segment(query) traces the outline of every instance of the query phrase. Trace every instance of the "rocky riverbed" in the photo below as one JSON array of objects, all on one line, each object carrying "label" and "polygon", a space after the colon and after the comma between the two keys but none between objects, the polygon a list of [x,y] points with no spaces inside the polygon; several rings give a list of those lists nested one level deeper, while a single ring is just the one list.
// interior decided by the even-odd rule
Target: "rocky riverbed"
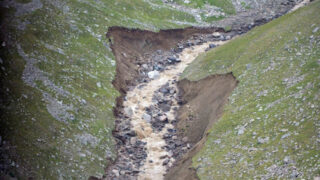
[{"label": "rocky riverbed", "polygon": [[142,64],[139,69],[140,75],[140,83],[129,91],[124,98],[123,108],[119,116],[118,122],[115,133],[115,137],[119,139],[118,144],[121,147],[118,152],[119,157],[116,163],[108,169],[112,172],[108,174],[108,178],[155,179],[162,179],[168,168],[173,165],[174,161],[190,149],[192,145],[188,143],[187,137],[179,137],[176,133],[175,125],[176,121],[176,112],[181,102],[177,85],[178,78],[187,65],[191,62],[201,53],[209,49],[220,45],[231,39],[236,33],[231,32],[227,33],[215,33],[206,35],[196,36],[180,44],[169,52],[164,53],[158,50],[154,55],[154,61],[146,64]]}]

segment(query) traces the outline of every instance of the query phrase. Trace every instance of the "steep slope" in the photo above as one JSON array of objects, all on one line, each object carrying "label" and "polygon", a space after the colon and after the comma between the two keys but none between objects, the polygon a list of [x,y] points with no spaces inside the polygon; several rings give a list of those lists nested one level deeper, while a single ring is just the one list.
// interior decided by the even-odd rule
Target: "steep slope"
[{"label": "steep slope", "polygon": [[102,176],[104,169],[109,162],[106,158],[115,159],[114,143],[112,131],[114,125],[113,108],[115,104],[115,99],[119,94],[111,83],[115,74],[115,60],[105,36],[108,27],[115,25],[153,30],[161,28],[174,28],[186,26],[196,22],[193,16],[173,9],[152,7],[149,3],[138,0],[134,1],[78,1],[26,0],[8,1],[0,1],[1,9],[1,62],[1,104],[0,165],[1,175],[8,174],[15,176],[36,177],[40,179],[57,177],[66,178],[86,179],[91,175]]},{"label": "steep slope", "polygon": [[223,46],[216,48],[197,58],[185,71],[182,77],[194,81],[202,79],[212,74],[223,74],[232,72],[239,83],[231,95],[220,120],[214,124],[210,130],[203,149],[193,158],[193,165],[200,179],[209,179],[213,177],[217,179],[252,178],[264,179],[275,178],[302,178],[311,179],[319,174],[319,155],[320,97],[319,90],[320,79],[319,75],[320,67],[320,20],[319,16],[320,6],[320,1],[315,1],[309,5],[294,12],[255,29],[243,36],[239,37]]}]

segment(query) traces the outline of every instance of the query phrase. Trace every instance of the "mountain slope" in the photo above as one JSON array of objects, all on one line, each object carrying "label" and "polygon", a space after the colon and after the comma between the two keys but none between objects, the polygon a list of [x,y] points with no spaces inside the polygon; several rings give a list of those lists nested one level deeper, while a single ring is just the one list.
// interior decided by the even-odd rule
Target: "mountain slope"
[{"label": "mountain slope", "polygon": [[213,125],[204,147],[193,159],[193,165],[197,170],[200,179],[210,179],[214,177],[218,179],[250,178],[302,178],[311,179],[319,174],[319,159],[320,98],[319,90],[320,86],[320,50],[320,20],[319,15],[320,1],[315,1],[309,5],[294,12],[255,29],[243,36],[239,37],[223,46],[216,48],[197,58],[185,71],[182,78],[193,80],[199,80],[211,74],[224,74],[232,71],[239,82],[238,86],[229,98],[229,102],[225,107],[224,113],[221,119]]},{"label": "mountain slope", "polygon": [[114,125],[113,108],[116,98],[119,94],[111,84],[115,74],[115,63],[114,58],[105,35],[109,27],[114,25],[154,30],[161,28],[173,28],[182,27],[196,23],[192,15],[172,9],[163,7],[154,7],[148,3],[140,0],[132,1],[117,1],[113,0],[103,1],[92,1],[26,0],[8,1],[0,1],[1,9],[1,45],[0,49],[1,65],[1,110],[0,133],[1,175],[10,174],[14,176],[36,177],[40,179],[47,178],[66,178],[87,179],[90,175],[102,176],[104,169],[111,159],[115,159],[114,143],[112,131]]}]

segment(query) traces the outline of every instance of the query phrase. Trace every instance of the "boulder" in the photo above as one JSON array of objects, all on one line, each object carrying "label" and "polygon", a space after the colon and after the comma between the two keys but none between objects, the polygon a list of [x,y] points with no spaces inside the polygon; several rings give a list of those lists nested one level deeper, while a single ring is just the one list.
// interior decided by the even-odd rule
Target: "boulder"
[{"label": "boulder", "polygon": [[119,170],[115,169],[112,170],[113,174],[117,177],[119,177],[120,173],[119,174]]},{"label": "boulder", "polygon": [[314,33],[318,32],[319,28],[320,27],[317,27],[313,29],[312,33]]},{"label": "boulder", "polygon": [[215,48],[217,46],[214,44],[209,44],[209,48]]},{"label": "boulder", "polygon": [[148,72],[148,77],[151,79],[158,79],[160,77],[160,73],[157,71],[152,71]]},{"label": "boulder", "polygon": [[143,64],[142,66],[144,69],[148,69],[148,65],[147,64]]},{"label": "boulder", "polygon": [[143,113],[143,118],[146,122],[150,123],[152,118],[150,115],[145,113],[144,115]]},{"label": "boulder", "polygon": [[133,115],[133,111],[131,107],[126,107],[125,109],[124,107],[124,112],[126,116],[131,117]]},{"label": "boulder", "polygon": [[166,112],[170,111],[171,107],[171,106],[165,103],[161,103],[159,106],[159,107],[162,111]]},{"label": "boulder", "polygon": [[163,115],[158,118],[158,119],[163,122],[167,120],[167,117],[164,115]]},{"label": "boulder", "polygon": [[168,60],[169,64],[173,64],[181,62],[181,60],[175,57],[169,57],[168,59],[167,57],[167,62]]}]

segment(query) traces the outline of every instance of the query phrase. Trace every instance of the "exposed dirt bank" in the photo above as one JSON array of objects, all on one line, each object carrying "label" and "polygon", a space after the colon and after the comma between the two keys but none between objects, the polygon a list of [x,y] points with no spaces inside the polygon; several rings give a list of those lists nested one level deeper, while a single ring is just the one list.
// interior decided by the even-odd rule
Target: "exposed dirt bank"
[{"label": "exposed dirt bank", "polygon": [[178,112],[178,120],[177,127],[179,136],[186,137],[190,143],[195,144],[191,150],[178,162],[174,168],[170,169],[166,176],[166,179],[197,179],[195,170],[191,168],[191,159],[198,150],[200,150],[206,140],[207,132],[214,122],[218,120],[221,116],[223,111],[223,107],[232,91],[236,86],[238,82],[233,75],[230,73],[223,75],[213,75],[198,81],[194,82],[184,79],[178,83],[181,95],[183,105],[180,108]]},{"label": "exposed dirt bank", "polygon": [[[220,28],[197,28],[193,27],[182,29],[176,29],[162,30],[158,32],[153,32],[144,30],[134,29],[129,29],[121,27],[110,27],[108,30],[107,36],[111,41],[111,48],[115,56],[117,64],[116,69],[116,76],[113,82],[113,84],[117,90],[119,90],[121,94],[117,101],[118,104],[117,107],[122,105],[123,95],[132,87],[136,85],[141,82],[141,78],[139,75],[140,66],[144,64],[153,62],[152,55],[157,51],[170,51],[173,47],[176,52],[180,50],[176,43],[184,41],[188,39],[193,35],[205,34],[209,34],[215,32],[224,32],[224,29]],[[115,112],[117,115],[117,108],[115,108]]]},{"label": "exposed dirt bank", "polygon": [[233,75],[230,73],[225,75],[213,75],[201,80],[195,82],[184,79],[178,82],[179,89],[182,96],[182,100],[183,104],[180,108],[178,112],[178,117],[179,121],[177,125],[181,135],[187,136],[189,141],[192,143],[196,143],[200,141],[207,129],[211,127],[212,123],[219,118],[223,110],[223,106],[232,90],[236,87],[237,81]]}]

